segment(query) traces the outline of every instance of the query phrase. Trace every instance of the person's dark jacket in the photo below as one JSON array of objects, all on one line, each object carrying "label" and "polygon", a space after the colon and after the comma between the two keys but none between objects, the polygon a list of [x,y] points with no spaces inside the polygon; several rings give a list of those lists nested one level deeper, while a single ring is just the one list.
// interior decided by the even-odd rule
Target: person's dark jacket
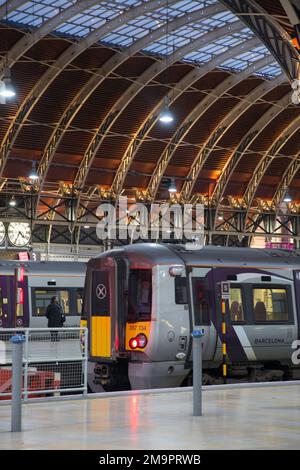
[{"label": "person's dark jacket", "polygon": [[57,303],[52,303],[48,305],[46,312],[46,316],[48,320],[48,327],[52,327],[54,328],[63,326],[64,318],[61,306]]}]

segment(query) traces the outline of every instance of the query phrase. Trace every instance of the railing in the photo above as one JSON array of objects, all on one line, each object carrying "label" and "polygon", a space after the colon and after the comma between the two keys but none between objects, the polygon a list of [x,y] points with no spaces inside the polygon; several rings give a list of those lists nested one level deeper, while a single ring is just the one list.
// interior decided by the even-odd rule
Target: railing
[{"label": "railing", "polygon": [[86,346],[88,342],[88,329],[79,328],[14,328],[0,329],[0,400],[11,400],[12,382],[12,347],[11,338],[16,334],[25,336],[25,341],[23,345],[23,359],[22,392],[24,401],[37,397],[58,396],[77,393],[87,395],[88,352]]}]

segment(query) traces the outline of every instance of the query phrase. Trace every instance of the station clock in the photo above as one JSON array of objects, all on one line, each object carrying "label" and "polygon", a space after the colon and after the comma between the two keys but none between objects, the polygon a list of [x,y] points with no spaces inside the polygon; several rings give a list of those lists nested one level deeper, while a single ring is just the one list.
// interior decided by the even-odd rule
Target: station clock
[{"label": "station clock", "polygon": [[11,244],[17,247],[21,247],[26,246],[30,242],[31,234],[30,225],[27,223],[15,222],[11,222],[8,226],[8,239]]},{"label": "station clock", "polygon": [[6,232],[4,223],[2,222],[0,222],[0,245],[2,245],[4,241],[6,236]]}]

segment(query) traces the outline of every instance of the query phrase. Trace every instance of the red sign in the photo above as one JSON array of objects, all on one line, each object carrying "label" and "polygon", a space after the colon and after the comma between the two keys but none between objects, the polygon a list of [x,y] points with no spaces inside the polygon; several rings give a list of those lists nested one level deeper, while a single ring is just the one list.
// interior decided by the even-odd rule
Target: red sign
[{"label": "red sign", "polygon": [[26,253],[25,251],[23,252],[19,252],[18,255],[19,260],[26,261],[30,260],[29,259],[29,255],[27,251]]}]

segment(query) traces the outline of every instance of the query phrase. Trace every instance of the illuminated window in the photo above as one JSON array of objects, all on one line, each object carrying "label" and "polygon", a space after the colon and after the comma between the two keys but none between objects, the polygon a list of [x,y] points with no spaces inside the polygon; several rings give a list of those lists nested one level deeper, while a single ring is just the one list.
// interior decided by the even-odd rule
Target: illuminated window
[{"label": "illuminated window", "polygon": [[282,288],[253,288],[253,301],[255,321],[260,322],[283,322],[288,321],[289,317],[288,313],[287,298],[287,294],[286,289]]},{"label": "illuminated window", "polygon": [[231,287],[230,290],[230,318],[232,322],[242,322],[246,319],[244,319],[244,314],[242,296],[242,292],[241,288],[237,287]]},{"label": "illuminated window", "polygon": [[48,306],[51,302],[51,297],[56,296],[64,314],[70,314],[70,306],[69,291],[67,290],[39,289],[35,289],[33,296],[33,316],[44,316],[46,312]]},{"label": "illuminated window", "polygon": [[83,297],[83,290],[82,288],[78,288],[76,291],[76,312],[77,314],[81,314],[82,313]]}]

